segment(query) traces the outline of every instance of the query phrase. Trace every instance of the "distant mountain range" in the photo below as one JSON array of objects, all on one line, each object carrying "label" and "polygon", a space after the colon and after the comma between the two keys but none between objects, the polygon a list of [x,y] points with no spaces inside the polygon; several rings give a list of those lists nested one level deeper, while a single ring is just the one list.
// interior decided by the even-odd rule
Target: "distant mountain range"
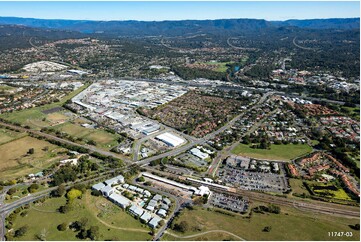
[{"label": "distant mountain range", "polygon": [[109,36],[152,36],[156,35],[171,36],[175,36],[196,33],[223,34],[228,35],[242,34],[256,31],[261,31],[265,29],[276,29],[282,27],[288,27],[312,29],[329,29],[348,30],[360,28],[360,18],[328,19],[295,20],[279,21],[270,21],[254,19],[230,19],[208,20],[192,20],[170,21],[99,21],[77,20],[50,20],[29,18],[7,17],[0,17],[0,25],[21,25],[29,27],[53,29],[61,30],[76,31],[83,33],[96,33]]}]

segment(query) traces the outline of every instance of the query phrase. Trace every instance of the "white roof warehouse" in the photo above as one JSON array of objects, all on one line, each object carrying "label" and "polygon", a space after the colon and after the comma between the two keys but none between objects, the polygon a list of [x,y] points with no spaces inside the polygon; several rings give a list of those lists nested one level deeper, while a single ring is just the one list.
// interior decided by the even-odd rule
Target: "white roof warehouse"
[{"label": "white roof warehouse", "polygon": [[156,139],[157,139],[163,142],[169,146],[175,147],[180,145],[186,142],[185,141],[185,140],[170,133],[164,133],[157,136],[156,135]]}]

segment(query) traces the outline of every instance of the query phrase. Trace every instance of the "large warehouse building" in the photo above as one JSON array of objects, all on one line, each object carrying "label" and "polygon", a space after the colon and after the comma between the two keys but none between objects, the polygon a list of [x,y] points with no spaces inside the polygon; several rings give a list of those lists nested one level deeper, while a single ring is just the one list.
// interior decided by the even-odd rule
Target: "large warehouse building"
[{"label": "large warehouse building", "polygon": [[156,140],[157,139],[163,142],[169,146],[175,147],[180,145],[186,142],[185,141],[185,140],[172,134],[167,132],[168,133],[159,134],[161,135],[156,136]]}]

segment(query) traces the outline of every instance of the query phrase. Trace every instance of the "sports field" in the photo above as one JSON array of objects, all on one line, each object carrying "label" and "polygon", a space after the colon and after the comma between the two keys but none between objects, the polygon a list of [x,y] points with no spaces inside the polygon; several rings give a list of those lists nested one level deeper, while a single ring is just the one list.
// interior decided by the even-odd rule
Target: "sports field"
[{"label": "sports field", "polygon": [[[56,211],[60,206],[64,205],[66,201],[64,197],[60,198],[53,198],[46,200],[42,205],[32,205],[28,212],[27,216],[23,217],[18,216],[15,222],[14,230],[28,224],[28,231],[24,236],[14,239],[19,240],[37,240],[36,236],[43,233],[46,240],[67,241],[79,240],[76,236],[78,232],[74,232],[68,228],[66,231],[59,231],[57,228],[58,225],[64,222],[68,224],[86,217],[88,222],[86,227],[94,226],[98,226],[100,236],[96,239],[101,241],[108,240],[125,240],[129,241],[138,240],[143,241],[148,240],[152,237],[148,234],[150,230],[146,226],[141,224],[140,221],[135,219],[107,200],[103,197],[92,197],[89,192],[84,195],[82,199],[78,199],[74,201],[73,210],[65,214]],[[103,213],[107,213],[107,215],[100,215]]]},{"label": "sports field", "polygon": [[[13,141],[0,145],[0,154],[2,154],[0,157],[0,180],[13,179],[17,177],[26,175],[31,173],[35,173],[40,171],[49,166],[53,163],[61,159],[62,157],[58,155],[59,151],[65,150],[46,141],[36,139],[29,136],[25,136],[25,137],[13,140]],[[34,148],[34,154],[28,154],[29,148]]]},{"label": "sports field", "polygon": [[239,144],[230,152],[237,155],[241,155],[257,159],[278,160],[289,161],[301,156],[308,154],[312,152],[312,147],[306,144],[291,144],[283,145],[285,144],[278,145],[272,144],[270,149],[254,149],[249,146],[251,145]]},{"label": "sports field", "polygon": [[[197,207],[195,210],[185,210],[176,221],[175,223],[179,223],[182,221],[187,221],[189,229],[183,233],[172,230],[167,231],[181,237],[176,239],[173,235],[166,234],[162,240],[210,240],[217,241],[225,239],[240,240],[240,239],[225,232],[220,232],[220,230],[226,231],[246,240],[264,240],[266,241],[273,240],[289,241],[296,240],[358,240],[360,235],[359,231],[352,230],[354,237],[328,237],[328,231],[352,231],[348,225],[359,223],[358,219],[351,219],[335,217],[325,215],[310,213],[298,210],[294,208],[281,207],[281,214],[275,214],[267,213],[263,214],[257,213],[253,213],[250,219],[239,215],[231,216],[209,211],[204,208]],[[271,232],[262,232],[266,226],[271,226]],[[194,237],[185,237],[183,236],[198,235]],[[213,230],[218,230],[217,232],[210,232]]]},{"label": "sports field", "polygon": [[215,66],[217,67],[214,70],[214,71],[219,72],[226,72],[228,68],[227,64],[231,64],[233,62],[206,62],[202,64],[205,64]]}]

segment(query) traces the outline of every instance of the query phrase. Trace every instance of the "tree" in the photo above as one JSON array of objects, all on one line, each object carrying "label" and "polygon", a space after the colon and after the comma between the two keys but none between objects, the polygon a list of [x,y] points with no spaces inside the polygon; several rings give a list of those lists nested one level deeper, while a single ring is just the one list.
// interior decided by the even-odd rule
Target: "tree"
[{"label": "tree", "polygon": [[358,230],[359,232],[360,228],[360,224],[357,224],[353,225],[349,225],[349,227],[355,230]]},{"label": "tree", "polygon": [[67,205],[60,206],[59,211],[60,213],[64,213],[64,214],[69,212],[73,209],[72,208],[69,204],[65,204]]},{"label": "tree", "polygon": [[183,232],[183,233],[187,231],[188,231],[189,227],[189,225],[187,221],[182,221],[178,224],[175,224],[174,226],[174,230],[181,232]]},{"label": "tree", "polygon": [[96,141],[92,140],[89,140],[88,143],[90,145],[96,146],[97,145]]},{"label": "tree", "polygon": [[271,226],[266,226],[265,228],[264,226],[263,232],[270,232],[272,228]]},{"label": "tree", "polygon": [[100,191],[96,190],[92,190],[91,193],[91,195],[96,196],[97,196],[97,197],[102,195],[102,193]]},{"label": "tree", "polygon": [[28,154],[34,154],[35,151],[34,148],[30,148],[28,151]]},{"label": "tree", "polygon": [[28,187],[28,191],[31,193],[32,193],[36,192],[39,187],[39,185],[35,183],[33,184],[32,184]]},{"label": "tree", "polygon": [[64,222],[64,223],[58,225],[57,228],[59,231],[64,231],[68,228],[68,224]]},{"label": "tree", "polygon": [[89,230],[88,228],[87,235],[87,237],[91,239],[92,240],[97,240],[97,239],[99,236],[99,227],[97,226],[91,226]]},{"label": "tree", "polygon": [[15,232],[15,237],[20,237],[24,235],[25,235],[28,230],[28,227],[27,226],[23,226],[21,227],[17,230]]},{"label": "tree", "polygon": [[81,229],[78,234],[77,237],[81,239],[86,239],[88,235],[88,233],[86,229]]},{"label": "tree", "polygon": [[11,196],[12,195],[15,193],[16,193],[17,189],[14,187],[12,188],[10,188],[7,193],[7,194]]},{"label": "tree", "polygon": [[281,210],[280,207],[273,204],[270,204],[268,207],[268,212],[272,213],[279,214]]},{"label": "tree", "polygon": [[145,178],[142,176],[136,179],[138,180],[136,181],[141,182],[145,182]]},{"label": "tree", "polygon": [[29,211],[24,211],[20,213],[20,216],[24,217],[27,216],[28,212]]},{"label": "tree", "polygon": [[73,201],[76,198],[81,198],[82,194],[82,192],[80,190],[72,188],[66,195],[69,200],[69,201]]},{"label": "tree", "polygon": [[59,197],[62,197],[66,192],[65,186],[64,184],[60,184],[55,192],[55,195]]}]

